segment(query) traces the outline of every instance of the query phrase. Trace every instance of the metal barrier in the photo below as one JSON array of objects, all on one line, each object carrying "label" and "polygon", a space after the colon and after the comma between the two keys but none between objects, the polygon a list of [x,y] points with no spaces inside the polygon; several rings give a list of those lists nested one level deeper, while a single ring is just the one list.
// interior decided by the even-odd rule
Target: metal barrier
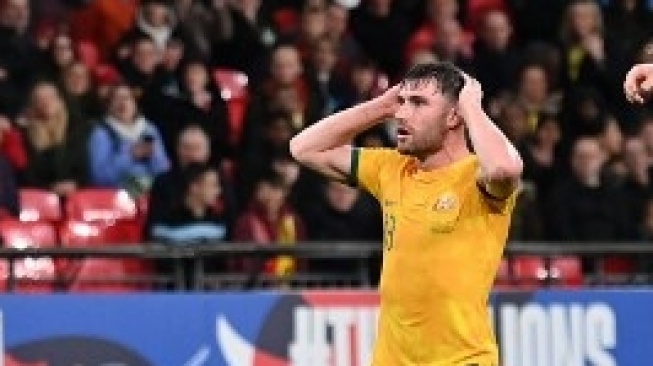
[{"label": "metal barrier", "polygon": [[[372,282],[370,278],[370,263],[373,258],[381,255],[381,246],[377,243],[363,243],[341,242],[337,243],[315,242],[307,242],[294,245],[264,245],[244,243],[209,243],[186,245],[171,245],[147,243],[127,245],[123,244],[84,248],[51,247],[47,248],[0,248],[0,257],[9,261],[7,285],[9,291],[14,291],[16,283],[14,269],[16,260],[24,258],[44,257],[72,259],[95,258],[134,258],[172,262],[174,270],[172,281],[176,290],[186,290],[187,263],[191,264],[193,274],[192,279],[193,290],[203,290],[207,275],[205,271],[206,261],[216,258],[253,258],[263,260],[281,255],[289,255],[296,258],[315,259],[352,260],[357,263],[357,274],[358,286],[369,287]],[[504,254],[508,258],[520,255],[538,255],[547,258],[563,255],[574,255],[588,258],[599,263],[598,269],[604,268],[600,264],[606,256],[615,255],[624,255],[637,256],[653,254],[653,245],[645,243],[596,243],[591,245],[574,243],[534,243],[509,243]],[[254,273],[240,274],[241,278],[249,282],[266,277],[258,271]],[[598,283],[603,283],[604,273],[596,273]],[[311,274],[298,274],[298,279],[302,276],[311,277]]]}]

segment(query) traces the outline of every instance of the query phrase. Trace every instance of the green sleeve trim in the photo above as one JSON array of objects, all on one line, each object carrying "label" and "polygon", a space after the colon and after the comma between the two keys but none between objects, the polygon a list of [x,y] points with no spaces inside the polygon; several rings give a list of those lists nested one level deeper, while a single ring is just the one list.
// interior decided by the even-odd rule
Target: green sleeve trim
[{"label": "green sleeve trim", "polygon": [[351,164],[350,171],[348,179],[348,184],[353,187],[358,187],[358,173],[360,154],[360,148],[353,148],[351,155]]}]

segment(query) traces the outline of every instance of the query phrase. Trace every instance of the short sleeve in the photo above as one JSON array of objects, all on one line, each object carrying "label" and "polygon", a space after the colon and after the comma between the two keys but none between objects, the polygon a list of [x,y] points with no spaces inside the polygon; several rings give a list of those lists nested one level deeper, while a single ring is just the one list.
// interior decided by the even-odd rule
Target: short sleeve
[{"label": "short sleeve", "polygon": [[482,187],[478,186],[481,195],[492,213],[502,215],[510,214],[513,210],[516,204],[520,191],[519,187],[515,189],[507,198],[501,199],[496,198],[492,196]]},{"label": "short sleeve", "polygon": [[378,199],[381,191],[381,173],[385,164],[391,160],[392,150],[379,148],[352,148],[351,174],[350,175],[351,183],[365,189]]}]

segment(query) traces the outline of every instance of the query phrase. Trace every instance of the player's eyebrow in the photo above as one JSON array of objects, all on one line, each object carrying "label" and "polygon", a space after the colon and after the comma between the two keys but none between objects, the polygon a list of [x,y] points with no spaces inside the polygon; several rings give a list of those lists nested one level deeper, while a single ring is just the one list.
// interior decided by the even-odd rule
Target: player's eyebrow
[{"label": "player's eyebrow", "polygon": [[426,104],[427,102],[427,98],[423,97],[425,96],[417,95],[412,95],[408,97],[408,99],[411,104]]}]

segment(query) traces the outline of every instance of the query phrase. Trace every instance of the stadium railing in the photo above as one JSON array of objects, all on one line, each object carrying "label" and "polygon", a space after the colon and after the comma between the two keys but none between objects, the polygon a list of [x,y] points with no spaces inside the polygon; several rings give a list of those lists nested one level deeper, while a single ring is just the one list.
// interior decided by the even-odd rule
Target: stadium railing
[{"label": "stadium railing", "polygon": [[[91,258],[134,258],[167,262],[174,270],[169,279],[175,290],[205,290],[209,279],[217,282],[231,279],[247,288],[258,287],[267,281],[273,283],[276,279],[257,270],[252,273],[232,273],[212,274],[206,272],[207,262],[217,258],[253,258],[261,262],[269,258],[286,255],[298,258],[332,260],[347,260],[355,264],[356,269],[353,277],[342,274],[297,274],[280,285],[301,284],[304,280],[317,282],[338,280],[359,287],[370,287],[373,283],[370,266],[373,260],[380,258],[383,248],[377,243],[335,242],[307,242],[294,245],[264,245],[244,243],[209,243],[182,245],[170,245],[154,243],[82,248],[56,247],[42,248],[0,248],[0,258],[8,261],[7,291],[12,291],[16,288],[15,261],[26,258],[80,259]],[[653,246],[646,243],[581,243],[513,242],[508,245],[503,256],[508,260],[524,256],[537,256],[543,258],[548,270],[551,259],[561,256],[575,256],[592,265],[595,269],[588,279],[587,283],[600,285],[609,283],[604,264],[605,258],[618,256],[649,261],[653,252]],[[186,279],[190,272],[191,280],[190,289]],[[547,277],[543,282],[551,284],[551,278]]]}]

